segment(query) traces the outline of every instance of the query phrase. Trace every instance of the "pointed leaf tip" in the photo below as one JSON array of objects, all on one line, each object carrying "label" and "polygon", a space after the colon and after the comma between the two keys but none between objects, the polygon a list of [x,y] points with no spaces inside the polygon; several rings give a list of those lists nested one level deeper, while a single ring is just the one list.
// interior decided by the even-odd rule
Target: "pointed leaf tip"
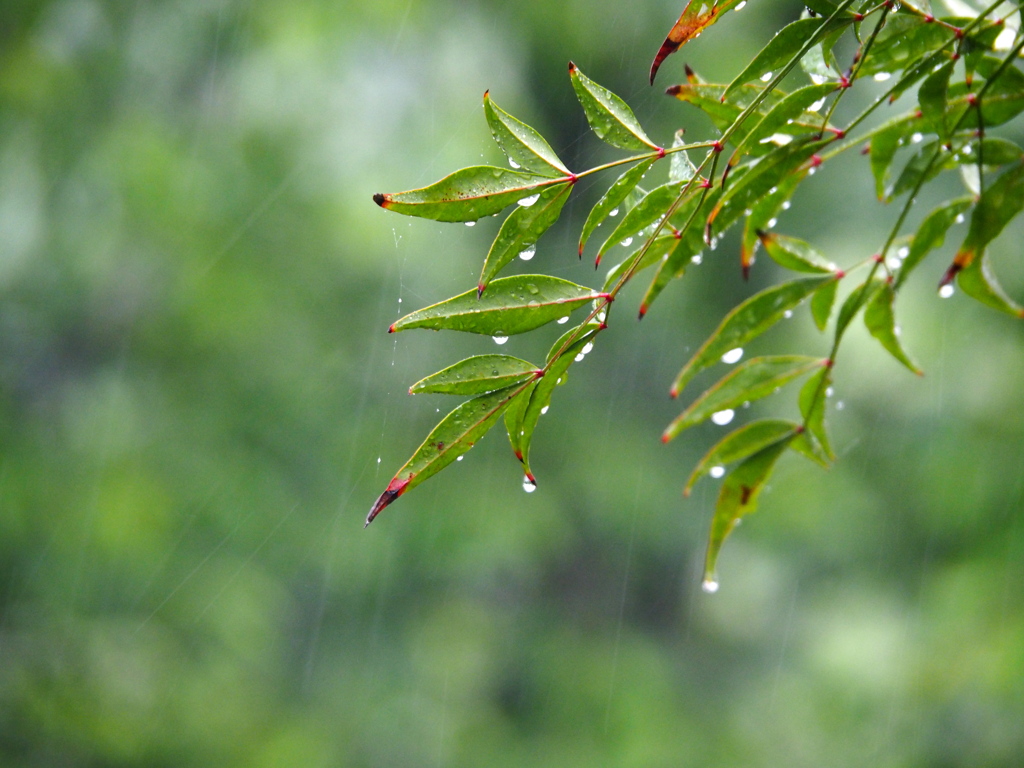
[{"label": "pointed leaf tip", "polygon": [[385,207],[385,203],[387,202],[387,196],[381,193],[377,193],[373,195],[373,199],[376,204],[381,207]]},{"label": "pointed leaf tip", "polygon": [[400,496],[403,494],[411,478],[402,479],[395,477],[384,492],[380,496],[374,504],[367,517],[364,527],[365,529],[376,517],[376,516]]}]

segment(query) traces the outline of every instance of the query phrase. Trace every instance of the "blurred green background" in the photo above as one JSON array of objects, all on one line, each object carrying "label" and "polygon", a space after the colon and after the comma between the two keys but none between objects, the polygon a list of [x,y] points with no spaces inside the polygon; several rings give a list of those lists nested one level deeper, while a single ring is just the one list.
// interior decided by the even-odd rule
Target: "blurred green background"
[{"label": "blurred green background", "polygon": [[[684,126],[693,140],[708,136],[704,119],[663,94],[688,61],[710,80],[729,80],[800,3],[753,1],[664,64],[656,89],[645,85],[650,59],[681,9],[682,1],[340,0],[4,0],[0,7],[0,766],[372,766],[1020,766],[1024,760],[1024,328],[959,296],[941,302],[933,293],[950,248],[922,268],[899,305],[906,343],[928,374],[913,378],[858,329],[839,360],[831,416],[840,462],[826,473],[793,455],[783,460],[757,514],[726,545],[717,596],[700,593],[700,566],[717,482],[705,479],[689,501],[679,495],[688,471],[722,431],[711,424],[664,448],[659,432],[679,410],[666,396],[673,375],[731,305],[780,276],[763,260],[749,285],[740,281],[733,236],[636,324],[632,292],[594,352],[575,368],[538,430],[533,462],[541,485],[529,496],[500,428],[460,463],[397,502],[364,532],[367,508],[452,401],[404,394],[410,383],[466,355],[497,350],[489,338],[385,330],[398,315],[473,287],[497,220],[469,229],[391,215],[372,205],[371,194],[422,186],[465,164],[502,162],[482,118],[482,92],[542,131],[575,170],[615,156],[589,133],[566,76],[567,59],[627,99],[658,141]],[[871,255],[898,211],[875,202],[865,159],[851,156],[825,167],[803,190],[779,229],[810,238],[841,265]],[[595,285],[593,270],[575,259],[575,236],[604,179],[582,185],[532,263],[513,265]],[[828,345],[802,310],[756,348],[827,354]],[[1024,298],[1018,225],[996,247],[996,266],[1013,296]],[[501,351],[539,359],[558,330],[512,339]],[[793,414],[795,389],[750,412]]]}]

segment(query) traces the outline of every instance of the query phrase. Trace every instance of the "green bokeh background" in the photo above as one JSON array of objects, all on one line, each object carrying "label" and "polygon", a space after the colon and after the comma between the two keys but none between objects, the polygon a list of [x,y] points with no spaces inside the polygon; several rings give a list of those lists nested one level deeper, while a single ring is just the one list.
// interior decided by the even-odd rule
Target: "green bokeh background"
[{"label": "green bokeh background", "polygon": [[[542,131],[573,169],[616,157],[589,133],[565,73],[567,59],[626,98],[658,141],[684,126],[695,140],[709,135],[703,118],[661,94],[689,62],[710,80],[728,80],[800,3],[757,0],[664,64],[657,89],[646,86],[647,67],[682,2],[326,0],[5,0],[0,7],[0,766],[304,766],[1019,766],[1024,760],[1024,331],[1020,322],[933,290],[951,250],[926,263],[898,306],[906,343],[928,374],[912,377],[858,328],[839,359],[830,416],[841,461],[830,472],[786,456],[754,515],[725,547],[718,595],[702,595],[698,577],[717,482],[706,479],[685,502],[679,492],[692,465],[722,431],[709,424],[664,448],[659,432],[679,410],[665,394],[675,372],[730,306],[781,275],[762,261],[749,285],[739,279],[735,239],[727,239],[636,324],[632,291],[592,354],[574,370],[538,430],[533,460],[541,486],[530,496],[499,430],[457,464],[398,502],[364,532],[367,508],[452,400],[404,394],[408,384],[468,354],[497,351],[490,339],[416,331],[389,337],[386,326],[402,313],[472,288],[497,220],[469,229],[400,217],[374,207],[371,194],[422,186],[463,165],[499,161],[480,110],[482,92]],[[840,264],[857,262],[879,246],[897,211],[875,202],[865,159],[853,156],[826,166],[804,188],[779,229],[810,238]],[[598,278],[575,258],[575,236],[601,185],[585,182],[527,269],[594,284]],[[751,349],[828,353],[804,310]],[[1024,297],[1019,225],[994,248],[995,265],[1012,295]],[[502,351],[539,359],[558,330],[512,339]],[[793,414],[794,390],[744,413]]]}]

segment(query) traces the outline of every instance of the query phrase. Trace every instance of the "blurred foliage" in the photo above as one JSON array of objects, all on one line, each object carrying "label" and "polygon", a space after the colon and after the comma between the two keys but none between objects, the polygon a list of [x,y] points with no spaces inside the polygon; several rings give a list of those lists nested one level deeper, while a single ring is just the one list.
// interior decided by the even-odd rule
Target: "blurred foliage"
[{"label": "blurred foliage", "polygon": [[[656,438],[676,410],[665,395],[674,372],[727,308],[749,292],[730,259],[710,260],[637,329],[624,323],[580,366],[538,434],[535,463],[546,468],[541,488],[527,497],[503,441],[494,436],[364,534],[364,511],[393,467],[436,420],[421,398],[397,397],[437,360],[479,348],[463,339],[408,343],[385,330],[406,309],[463,291],[494,233],[391,218],[369,200],[375,190],[408,187],[410,166],[427,182],[491,149],[478,101],[485,88],[548,135],[565,160],[600,158],[563,76],[568,57],[634,104],[654,137],[703,126],[691,111],[645,86],[650,55],[679,11],[678,3],[425,2],[4,0],[0,12],[0,747],[4,766],[537,766],[1018,765],[1024,752],[1024,422],[1020,324],[962,300],[936,301],[929,285],[904,297],[916,316],[903,336],[928,375],[919,381],[877,351],[868,335],[850,337],[855,350],[836,371],[837,468],[824,474],[784,460],[754,519],[724,554],[731,581],[713,599],[699,593],[700,558],[713,489],[682,502],[677,491],[716,428],[665,449]],[[870,171],[851,158],[857,195],[821,173],[793,225],[833,249],[859,253],[864,226],[896,215],[871,199]],[[709,78],[726,79],[800,4],[756,2],[662,67],[663,82],[679,80],[684,56]],[[574,251],[579,221],[546,237],[536,257],[555,273],[588,283]],[[994,253],[1009,292],[1021,296],[1024,276],[1004,259],[1023,232],[1006,233]],[[794,317],[786,333],[813,340],[814,328]],[[534,355],[527,339],[508,343],[510,354]]]}]

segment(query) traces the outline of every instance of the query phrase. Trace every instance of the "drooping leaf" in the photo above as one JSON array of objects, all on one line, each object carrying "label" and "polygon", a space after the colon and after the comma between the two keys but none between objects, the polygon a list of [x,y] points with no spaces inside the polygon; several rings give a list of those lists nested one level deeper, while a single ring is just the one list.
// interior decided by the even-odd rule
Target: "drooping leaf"
[{"label": "drooping leaf", "polygon": [[870,161],[872,173],[875,179],[876,193],[879,200],[887,200],[887,190],[891,167],[898,150],[909,142],[911,137],[923,128],[922,118],[916,113],[900,116],[889,121],[875,131],[870,141]]},{"label": "drooping leaf", "polygon": [[367,526],[384,509],[399,497],[446,467],[468,451],[495,423],[512,401],[526,389],[527,384],[519,384],[476,397],[460,405],[445,417],[434,429],[405,465],[398,472],[371,508],[366,521]]},{"label": "drooping leaf", "polygon": [[705,588],[717,587],[716,568],[717,560],[723,544],[740,519],[756,510],[759,496],[777,461],[794,439],[794,435],[790,435],[748,457],[726,476],[721,489],[711,527],[704,569]]},{"label": "drooping leaf", "polygon": [[918,90],[918,98],[925,124],[943,140],[948,139],[948,133],[952,126],[947,120],[949,83],[956,62],[952,60],[944,64],[926,78]]},{"label": "drooping leaf", "polygon": [[[513,447],[523,465],[526,476],[531,482],[536,483],[529,461],[533,437],[540,418],[547,411],[556,388],[564,381],[570,366],[575,362],[580,361],[592,345],[593,339],[602,328],[601,324],[591,323],[581,329],[572,329],[555,342],[548,354],[547,363],[549,367],[546,375],[537,382],[530,392],[529,400],[525,407],[516,413],[516,420],[509,430],[517,434],[518,445],[514,442]],[[570,346],[566,347],[567,342],[575,335],[580,335]],[[509,419],[505,426],[509,428]]]},{"label": "drooping leaf", "polygon": [[539,371],[536,366],[529,362],[512,356],[496,354],[489,354],[467,358],[423,379],[411,386],[409,390],[410,394],[426,393],[460,395],[475,395],[493,391],[525,382],[538,377]]},{"label": "drooping leaf", "polygon": [[[631,209],[623,216],[601,246],[597,258],[598,263],[611,248],[621,243],[627,243],[634,238],[643,236],[643,230],[663,218],[670,205],[676,200],[683,188],[684,183],[670,182],[650,191]],[[691,198],[696,198],[700,191],[694,184],[686,194]]]},{"label": "drooping leaf", "polygon": [[828,460],[834,460],[835,456],[832,450],[825,426],[825,405],[829,389],[832,383],[832,371],[830,366],[825,366],[820,371],[809,378],[801,389],[799,397],[799,405],[806,429],[805,433],[808,437],[810,452],[812,456],[817,453],[816,448],[820,448]]},{"label": "drooping leaf", "polygon": [[874,296],[875,292],[886,284],[883,280],[875,278],[862,284],[853,290],[846,299],[840,309],[836,326],[835,337],[837,341],[841,339],[849,325],[863,306]]},{"label": "drooping leaf", "polygon": [[474,166],[457,171],[428,187],[392,194],[376,194],[373,199],[381,207],[398,213],[445,222],[459,222],[472,221],[497,213],[519,200],[542,191],[543,187],[552,183],[551,178],[492,166]]},{"label": "drooping leaf", "polygon": [[491,100],[487,91],[484,95],[485,113],[493,138],[509,159],[527,171],[546,176],[562,177],[571,176],[570,172],[559,159],[548,143],[537,131],[506,112]]},{"label": "drooping leaf", "polygon": [[482,293],[493,278],[508,264],[521,254],[529,256],[539,239],[557,220],[574,186],[567,183],[546,188],[529,206],[519,205],[505,220],[485,260],[478,286],[478,292]]},{"label": "drooping leaf", "polygon": [[802,167],[781,179],[777,186],[754,204],[746,218],[741,243],[741,265],[744,277],[748,276],[755,257],[756,249],[760,242],[757,232],[772,228],[781,212],[786,209],[799,184],[807,177],[809,167]]},{"label": "drooping leaf", "polygon": [[711,336],[694,355],[678,375],[672,387],[673,396],[677,395],[696,374],[717,362],[724,353],[742,346],[766,331],[818,289],[835,280],[834,275],[803,278],[771,287],[751,297],[730,312]]},{"label": "drooping leaf", "polygon": [[[634,270],[634,274],[662,261],[678,245],[679,239],[671,233],[660,235],[652,242]],[[609,271],[602,290],[610,291],[623,275],[633,262],[646,243],[635,249],[623,260]]]},{"label": "drooping leaf", "polygon": [[755,357],[740,365],[701,395],[668,426],[662,436],[663,442],[668,442],[683,431],[710,418],[713,414],[738,407],[745,402],[753,402],[774,393],[778,388],[822,365],[825,361],[811,357],[794,355]]},{"label": "drooping leaf", "polygon": [[702,31],[716,22],[723,13],[734,7],[744,0],[703,0],[699,3],[694,0],[688,0],[681,15],[668,34],[653,61],[650,73],[650,83],[653,84],[658,71],[664,60],[687,42],[699,35]]},{"label": "drooping leaf", "polygon": [[893,357],[917,375],[923,375],[923,371],[912,361],[903,349],[899,340],[894,311],[895,292],[890,284],[885,284],[874,293],[865,310],[864,321],[869,331]]},{"label": "drooping leaf", "polygon": [[[674,182],[684,182],[688,181],[698,174],[698,169],[694,164],[685,150],[681,150],[673,153],[670,158],[669,177],[669,181]],[[673,149],[680,147],[685,145],[683,130],[679,130],[675,134],[672,145]]]},{"label": "drooping leaf", "polygon": [[1020,318],[1024,318],[1024,308],[1009,297],[1000,285],[991,271],[987,251],[983,251],[980,256],[976,256],[957,276],[957,283],[964,293],[985,305]]},{"label": "drooping leaf", "polygon": [[933,210],[922,222],[912,240],[908,254],[896,275],[894,288],[898,290],[905,280],[927,255],[931,251],[943,245],[946,234],[953,224],[960,220],[973,203],[973,199],[969,197],[962,197],[944,203]]},{"label": "drooping leaf", "polygon": [[395,322],[389,330],[395,332],[416,328],[439,330],[447,329],[493,336],[508,336],[527,332],[567,315],[575,309],[595,299],[603,298],[607,295],[559,278],[543,275],[522,275],[498,279],[492,282],[483,297],[479,298],[476,289],[414,312]]},{"label": "drooping leaf", "polygon": [[801,426],[792,421],[773,419],[761,419],[744,425],[732,432],[717,443],[700,461],[692,473],[684,489],[684,495],[689,496],[693,487],[699,479],[710,472],[714,467],[726,465],[746,458],[790,435],[796,434]]},{"label": "drooping leaf", "polygon": [[805,241],[795,238],[770,232],[758,231],[758,236],[768,255],[781,266],[794,271],[817,274],[831,273],[836,270],[836,266],[826,260],[824,256]]},{"label": "drooping leaf", "polygon": [[573,86],[591,127],[599,138],[615,147],[630,150],[659,150],[658,146],[649,139],[630,108],[622,99],[607,89],[587,77],[570,61],[569,70]]},{"label": "drooping leaf", "polygon": [[618,208],[637,185],[656,160],[656,158],[650,158],[639,163],[622,174],[611,186],[592,209],[582,229],[579,244],[579,255],[582,256],[585,245],[598,226],[603,222]]},{"label": "drooping leaf", "polygon": [[843,273],[837,273],[832,283],[827,283],[815,293],[811,300],[811,312],[815,323],[819,330],[824,331],[829,321],[836,298],[839,282]]}]

